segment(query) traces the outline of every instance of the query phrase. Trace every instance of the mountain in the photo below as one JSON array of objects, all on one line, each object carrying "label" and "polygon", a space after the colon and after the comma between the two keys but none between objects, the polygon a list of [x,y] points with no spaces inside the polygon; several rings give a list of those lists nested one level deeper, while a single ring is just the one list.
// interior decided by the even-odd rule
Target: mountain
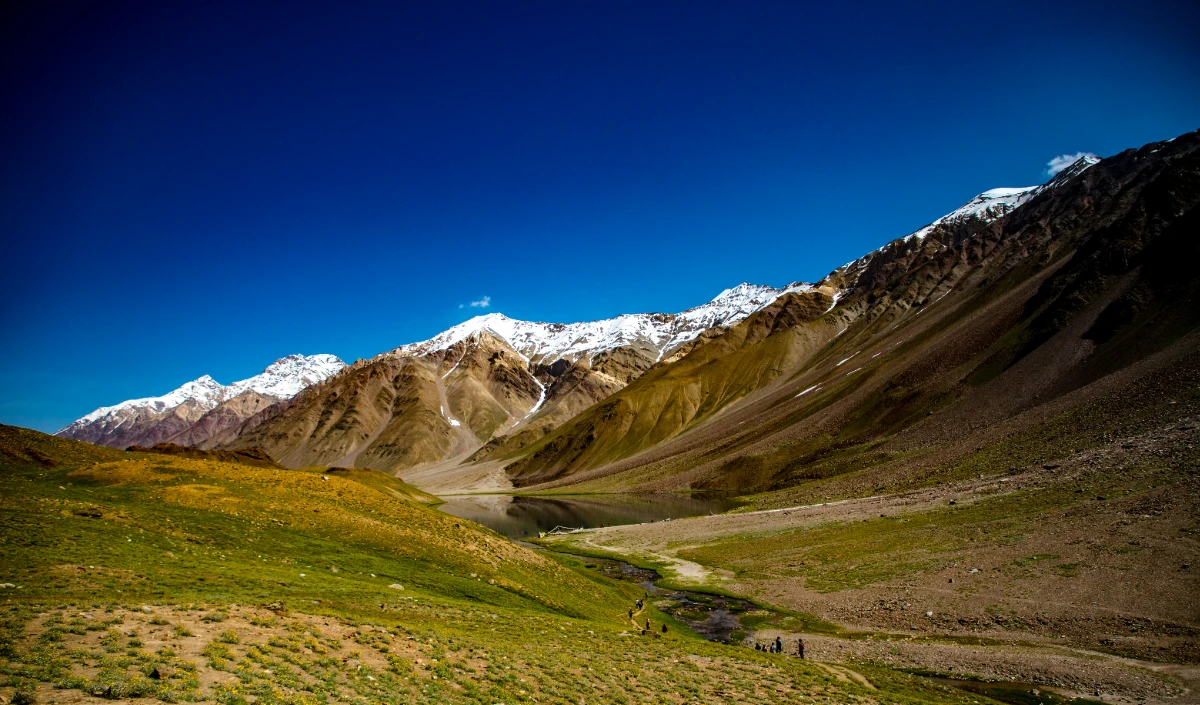
[{"label": "mountain", "polygon": [[[740,493],[781,491],[794,501],[816,501],[926,483],[970,461],[993,472],[996,462],[1017,466],[1088,448],[1130,428],[1187,413],[1200,345],[1200,279],[1196,274],[1200,188],[1200,135],[1193,133],[1100,160],[1082,159],[1040,188],[991,190],[943,218],[834,271],[809,291],[788,294],[693,350],[674,364],[656,369],[506,459],[505,474],[516,486],[594,491],[728,490]],[[1039,436],[1053,419],[1065,430]],[[994,453],[988,464],[967,459]],[[837,291],[828,306],[820,291]]]},{"label": "mountain", "polygon": [[167,441],[195,445],[219,430],[240,422],[254,413],[281,400],[290,398],[315,382],[321,381],[345,367],[344,363],[334,355],[320,354],[311,356],[295,355],[282,358],[271,364],[259,375],[224,386],[206,375],[185,384],[163,396],[129,400],[113,406],[99,408],[57,432],[57,436],[120,448],[135,445],[148,446]]},{"label": "mountain", "polygon": [[708,303],[677,314],[630,314],[600,321],[566,324],[519,321],[497,313],[476,317],[425,341],[406,345],[350,367],[343,375],[245,421],[241,427],[213,438],[221,448],[260,447],[288,465],[368,466],[396,471],[446,461],[481,460],[521,448],[632,381],[657,364],[667,364],[716,331],[739,322],[783,295],[812,288],[797,282],[783,288],[743,284],[724,291]]},{"label": "mountain", "polygon": [[[742,284],[680,314],[649,313],[571,324],[528,322],[493,314],[473,318],[423,342],[411,343],[354,364],[286,398],[247,388],[238,397],[203,379],[146,408],[138,444],[169,441],[206,449],[235,450],[258,447],[288,467],[315,465],[382,468],[439,489],[573,486],[588,491],[712,489],[757,492],[838,486],[843,493],[872,473],[914,478],[929,448],[986,448],[996,427],[1027,431],[1051,409],[1064,413],[1132,379],[1134,369],[1150,374],[1192,342],[1196,276],[1185,264],[1196,259],[1186,233],[1195,231],[1196,133],[1103,159],[1082,158],[1041,186],[992,189],[917,230],[834,270],[816,284],[796,283],[780,288]],[[96,436],[129,442],[119,415],[104,424],[76,422]]]},{"label": "mountain", "polygon": [[[475,317],[425,341],[405,345],[353,366],[337,379],[248,420],[242,426],[214,438],[216,448],[260,447],[289,465],[368,466],[402,472],[420,467],[456,467],[462,464],[505,465],[517,457],[508,474],[519,482],[531,460],[517,458],[524,450],[566,424],[589,429],[588,414],[606,417],[615,407],[599,404],[649,373],[665,378],[643,415],[650,427],[633,426],[620,434],[638,437],[637,449],[670,438],[701,417],[768,383],[781,364],[794,364],[795,351],[784,346],[753,364],[737,355],[722,362],[738,380],[722,380],[719,390],[706,390],[689,382],[687,370],[713,362],[712,355],[731,340],[729,332],[754,316],[768,316],[776,326],[825,314],[854,287],[857,276],[871,276],[871,254],[832,273],[816,285],[798,282],[779,288],[745,283],[722,292],[711,301],[678,314],[630,314],[600,321],[564,324],[521,321],[497,313]],[[919,243],[931,232],[984,226],[1008,214],[1053,184],[991,190],[898,242]],[[613,440],[595,460],[619,457],[626,442]],[[755,328],[739,345],[751,345],[770,330]],[[820,341],[808,340],[800,345],[814,346]]]}]

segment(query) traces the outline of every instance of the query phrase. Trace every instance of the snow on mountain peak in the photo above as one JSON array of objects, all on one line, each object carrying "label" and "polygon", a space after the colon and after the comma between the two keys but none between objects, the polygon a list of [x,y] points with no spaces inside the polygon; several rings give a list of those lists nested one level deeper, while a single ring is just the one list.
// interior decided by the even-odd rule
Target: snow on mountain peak
[{"label": "snow on mountain peak", "polygon": [[229,399],[249,389],[267,396],[281,398],[290,398],[309,386],[334,374],[346,366],[337,356],[327,354],[319,354],[310,356],[292,355],[278,360],[267,367],[264,372],[254,377],[231,384]]},{"label": "snow on mountain peak", "polygon": [[482,332],[486,332],[506,342],[512,349],[529,359],[546,364],[561,358],[576,360],[626,345],[640,345],[655,350],[660,360],[665,353],[693,339],[709,328],[737,323],[786,293],[811,289],[811,284],[797,283],[781,288],[744,283],[720,293],[711,301],[678,314],[646,313],[620,315],[610,319],[566,324],[522,321],[497,313],[476,316],[425,341],[402,346],[389,353],[402,356],[419,356],[447,349]]},{"label": "snow on mountain peak", "polygon": [[58,435],[98,422],[112,421],[138,411],[161,413],[190,402],[207,411],[248,390],[279,399],[290,398],[309,386],[330,376],[346,366],[334,355],[320,354],[311,356],[293,355],[278,360],[270,365],[259,375],[224,386],[208,375],[204,375],[162,396],[128,400],[116,405],[97,409],[59,431]]}]

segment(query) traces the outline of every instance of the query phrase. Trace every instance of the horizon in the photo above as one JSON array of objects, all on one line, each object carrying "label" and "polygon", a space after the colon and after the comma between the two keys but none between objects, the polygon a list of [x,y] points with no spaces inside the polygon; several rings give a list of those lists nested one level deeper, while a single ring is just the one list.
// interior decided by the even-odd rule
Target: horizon
[{"label": "horizon", "polygon": [[1150,2],[1131,9],[1118,3],[1010,6],[1000,22],[988,8],[798,8],[783,3],[733,9],[718,4],[590,7],[358,7],[331,14],[304,4],[285,16],[263,7],[164,8],[138,4],[70,9],[28,6],[10,11],[1,84],[13,110],[4,117],[3,226],[12,264],[0,303],[0,422],[54,432],[97,408],[165,393],[205,374],[217,380],[244,380],[289,354],[332,354],[348,362],[431,337],[478,314],[501,313],[517,320],[578,323],[634,313],[686,311],[739,282],[776,287],[809,281],[921,227],[988,190],[1043,183],[1073,155],[1110,155],[1200,128],[1200,51],[1185,29],[1200,18],[1196,7]]}]

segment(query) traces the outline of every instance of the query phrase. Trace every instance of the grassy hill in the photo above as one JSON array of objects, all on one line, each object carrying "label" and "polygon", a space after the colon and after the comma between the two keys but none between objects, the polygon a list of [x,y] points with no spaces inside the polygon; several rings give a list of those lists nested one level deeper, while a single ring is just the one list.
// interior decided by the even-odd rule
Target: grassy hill
[{"label": "grassy hill", "polygon": [[887,669],[861,669],[871,687],[807,662],[703,641],[652,607],[638,619],[651,619],[659,636],[642,636],[626,616],[639,587],[608,579],[571,559],[525,549],[477,525],[431,510],[425,495],[372,471],[288,470],[156,454],[129,453],[61,439],[22,429],[0,426],[0,694],[14,702],[77,702],[82,693],[115,700],[143,696],[170,702],[271,703],[363,703],[794,702],[799,695],[812,702],[967,702],[970,698]]}]

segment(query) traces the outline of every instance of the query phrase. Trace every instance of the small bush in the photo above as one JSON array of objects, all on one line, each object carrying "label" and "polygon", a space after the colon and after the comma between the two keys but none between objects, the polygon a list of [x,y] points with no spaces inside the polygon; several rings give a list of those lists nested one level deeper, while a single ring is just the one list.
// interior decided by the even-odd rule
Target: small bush
[{"label": "small bush", "polygon": [[154,615],[149,621],[151,625],[157,625],[161,626],[171,624],[168,620],[158,615]]},{"label": "small bush", "polygon": [[225,621],[229,618],[228,613],[223,611],[215,611],[204,615],[201,620],[206,622],[217,623]]},{"label": "small bush", "polygon": [[11,698],[11,705],[35,705],[36,701],[35,693],[32,689],[24,688],[16,691]]},{"label": "small bush", "polygon": [[219,641],[230,644],[236,644],[240,641],[238,634],[233,630],[224,630],[218,637]]}]

